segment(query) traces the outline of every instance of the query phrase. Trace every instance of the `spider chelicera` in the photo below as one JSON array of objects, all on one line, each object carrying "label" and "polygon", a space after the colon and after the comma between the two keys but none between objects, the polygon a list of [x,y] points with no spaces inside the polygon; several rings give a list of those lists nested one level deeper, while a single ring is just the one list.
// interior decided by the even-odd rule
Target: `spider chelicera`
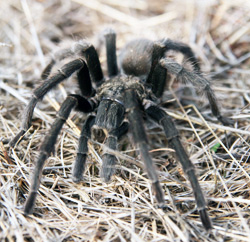
[{"label": "spider chelicera", "polygon": [[[145,39],[139,39],[129,42],[121,52],[119,61],[120,65],[120,71],[117,64],[116,49],[116,33],[112,30],[108,30],[104,33],[107,57],[108,77],[104,78],[97,52],[93,45],[82,41],[76,43],[72,49],[65,49],[58,52],[42,73],[42,77],[45,81],[33,91],[33,95],[24,112],[22,125],[20,131],[10,142],[10,146],[14,147],[31,125],[32,115],[37,102],[43,98],[45,94],[58,84],[76,72],[81,95],[72,94],[68,96],[61,106],[56,119],[41,146],[39,156],[36,163],[29,194],[24,209],[25,214],[32,213],[40,183],[42,171],[45,161],[51,154],[54,148],[59,132],[73,109],[89,114],[82,127],[76,159],[73,168],[73,182],[80,182],[83,178],[88,150],[87,143],[91,136],[91,129],[93,125],[106,130],[107,136],[105,146],[116,151],[118,139],[129,131],[132,133],[132,138],[140,153],[141,158],[144,162],[146,171],[151,182],[155,197],[160,207],[164,207],[164,194],[159,182],[153,162],[148,150],[148,144],[146,132],[143,124],[145,117],[154,121],[162,127],[168,140],[169,145],[176,151],[176,155],[190,181],[202,223],[206,230],[213,228],[207,212],[205,199],[195,173],[195,169],[187,155],[180,141],[178,132],[170,116],[160,107],[157,100],[162,96],[168,74],[175,75],[177,79],[187,82],[202,89],[207,95],[213,114],[224,124],[230,124],[231,120],[221,116],[215,97],[208,80],[202,76],[198,62],[189,46],[166,39],[155,42]],[[105,153],[102,158],[101,176],[105,182],[109,181],[115,170],[116,158],[113,154]],[[189,71],[173,60],[165,57],[165,53],[170,50],[178,51],[183,54],[193,66],[194,71]],[[56,74],[50,74],[55,62],[70,56],[77,58],[61,67]]]}]

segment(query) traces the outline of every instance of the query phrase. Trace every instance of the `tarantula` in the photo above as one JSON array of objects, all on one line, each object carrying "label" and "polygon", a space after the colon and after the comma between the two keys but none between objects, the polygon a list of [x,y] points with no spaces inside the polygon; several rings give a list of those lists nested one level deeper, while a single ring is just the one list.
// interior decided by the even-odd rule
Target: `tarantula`
[{"label": "tarantula", "polygon": [[[82,127],[76,159],[73,168],[73,181],[78,182],[82,181],[88,150],[87,142],[91,137],[91,129],[94,125],[105,130],[107,134],[105,146],[116,151],[118,139],[130,130],[134,143],[139,149],[141,157],[145,164],[145,169],[151,182],[156,199],[160,207],[164,208],[164,194],[159,182],[158,177],[148,150],[148,144],[146,132],[143,124],[145,118],[151,119],[162,126],[168,140],[169,145],[175,149],[177,157],[190,181],[202,223],[206,230],[213,228],[207,212],[205,200],[200,186],[195,174],[195,169],[187,155],[180,141],[178,132],[170,116],[158,105],[157,100],[162,96],[166,81],[167,73],[175,76],[182,81],[188,82],[204,90],[208,98],[213,114],[224,124],[230,124],[230,120],[221,115],[213,92],[208,81],[202,76],[198,62],[189,46],[166,39],[155,42],[145,39],[139,39],[129,42],[121,52],[120,61],[120,71],[117,64],[116,47],[116,33],[112,30],[108,30],[104,33],[107,57],[108,77],[104,78],[97,52],[93,45],[83,41],[76,43],[72,49],[65,49],[59,52],[46,67],[42,74],[43,83],[33,91],[33,95],[24,112],[22,125],[19,133],[14,137],[10,143],[11,148],[20,140],[31,125],[32,115],[37,102],[43,98],[45,94],[58,84],[76,72],[81,95],[72,94],[68,96],[61,106],[56,119],[41,145],[33,176],[29,194],[24,209],[25,214],[32,213],[40,182],[42,171],[45,161],[51,154],[54,148],[58,134],[73,109],[89,114]],[[116,158],[113,154],[105,153],[102,158],[101,178],[108,182],[115,170]],[[178,51],[183,54],[193,66],[194,72],[189,71],[171,59],[165,58],[165,53],[170,50]],[[50,75],[51,70],[56,62],[70,56],[78,57],[61,67],[56,74]]]}]

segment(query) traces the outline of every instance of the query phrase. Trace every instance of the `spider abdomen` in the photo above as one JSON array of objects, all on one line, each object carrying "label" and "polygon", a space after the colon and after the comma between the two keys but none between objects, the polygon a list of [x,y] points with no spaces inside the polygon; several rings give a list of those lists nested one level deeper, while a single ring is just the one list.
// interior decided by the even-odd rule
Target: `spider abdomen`
[{"label": "spider abdomen", "polygon": [[121,52],[120,59],[119,59],[121,67],[122,72],[128,75],[138,76],[142,81],[146,78],[149,73],[151,66],[151,60],[153,49],[153,41],[151,41],[147,39],[135,39],[137,40],[130,41],[124,48]]}]

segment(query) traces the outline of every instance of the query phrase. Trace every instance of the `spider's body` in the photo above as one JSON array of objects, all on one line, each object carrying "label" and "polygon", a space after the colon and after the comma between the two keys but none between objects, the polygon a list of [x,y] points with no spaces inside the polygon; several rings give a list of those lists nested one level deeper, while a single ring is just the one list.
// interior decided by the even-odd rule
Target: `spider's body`
[{"label": "spider's body", "polygon": [[[40,152],[35,169],[30,192],[24,210],[26,214],[32,213],[38,189],[39,189],[42,170],[45,161],[50,155],[54,148],[58,134],[73,109],[89,114],[82,127],[76,159],[73,169],[73,180],[77,182],[82,181],[88,152],[88,141],[91,137],[91,130],[93,126],[105,129],[107,134],[105,145],[110,149],[117,149],[118,139],[130,130],[135,145],[138,147],[141,157],[145,164],[145,169],[151,182],[159,206],[164,207],[164,194],[159,182],[157,173],[155,169],[147,147],[147,135],[143,124],[145,117],[157,122],[164,130],[170,146],[175,149],[177,157],[181,163],[186,174],[190,181],[203,225],[207,230],[212,227],[206,208],[206,203],[198,181],[195,175],[194,167],[187,155],[180,141],[178,132],[171,118],[157,103],[157,98],[162,96],[167,76],[167,71],[179,79],[202,87],[209,100],[213,114],[223,123],[228,124],[229,120],[221,116],[215,97],[208,82],[200,73],[199,65],[191,49],[187,45],[169,40],[154,42],[144,39],[129,42],[121,52],[120,63],[120,72],[117,64],[116,55],[116,34],[112,31],[108,31],[105,35],[107,56],[108,78],[104,78],[97,52],[93,46],[84,42],[77,43],[74,48],[61,51],[48,65],[42,74],[42,78],[47,80],[34,90],[33,96],[25,111],[21,130],[11,142],[10,146],[14,147],[17,142],[30,126],[34,108],[40,99],[55,86],[76,72],[81,95],[72,94],[68,96],[61,106],[56,119],[41,145]],[[101,170],[101,176],[105,182],[109,181],[115,170],[116,157],[105,151],[102,158],[103,162]],[[185,55],[192,64],[195,72],[190,72],[177,63],[164,57],[168,50],[178,51]],[[49,74],[56,61],[63,59],[69,56],[76,56],[76,59],[66,64],[54,75]]]},{"label": "spider's body", "polygon": [[138,78],[134,76],[123,75],[119,75],[115,77],[113,77],[105,81],[97,90],[98,95],[97,96],[98,100],[100,101],[104,99],[113,99],[118,101],[119,102],[124,103],[124,94],[125,90],[130,89],[134,89],[137,94],[141,100],[145,98],[150,95],[150,91],[146,89],[144,83]]}]

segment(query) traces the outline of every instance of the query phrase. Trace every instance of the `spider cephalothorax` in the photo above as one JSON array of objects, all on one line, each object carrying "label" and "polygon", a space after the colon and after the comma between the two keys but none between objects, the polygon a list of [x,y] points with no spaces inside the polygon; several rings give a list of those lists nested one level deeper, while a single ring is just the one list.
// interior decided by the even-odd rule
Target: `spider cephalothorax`
[{"label": "spider cephalothorax", "polygon": [[[77,43],[73,49],[66,49],[57,53],[42,73],[42,78],[46,80],[39,87],[34,90],[33,95],[24,113],[21,130],[9,144],[13,148],[30,126],[34,108],[40,99],[55,86],[76,72],[81,95],[72,94],[68,96],[61,106],[56,119],[41,146],[32,181],[29,195],[24,210],[26,214],[32,213],[45,160],[49,157],[54,148],[58,134],[69,115],[72,109],[89,114],[82,127],[76,159],[73,169],[73,179],[76,183],[82,180],[88,151],[87,143],[91,136],[91,128],[95,126],[105,129],[107,134],[105,145],[110,149],[116,150],[118,139],[129,131],[132,133],[132,138],[139,151],[149,178],[151,180],[156,199],[160,207],[164,207],[164,193],[159,183],[157,173],[155,169],[147,147],[147,135],[143,124],[145,118],[151,119],[159,124],[164,130],[170,146],[175,149],[177,157],[181,163],[190,181],[203,225],[207,229],[213,228],[207,212],[205,200],[194,171],[194,167],[187,155],[180,141],[178,132],[170,116],[158,105],[157,98],[162,96],[166,82],[168,78],[167,73],[175,76],[181,80],[202,88],[207,95],[213,113],[223,124],[228,124],[232,121],[221,116],[214,94],[208,82],[201,74],[199,65],[191,49],[187,45],[166,39],[158,42],[142,39],[132,41],[127,44],[121,52],[120,63],[120,71],[117,64],[116,55],[116,35],[114,31],[108,30],[105,35],[107,57],[108,77],[104,78],[97,52],[92,45],[82,41]],[[115,171],[116,157],[108,152],[102,156],[103,163],[100,176],[107,182]],[[174,61],[165,57],[165,53],[170,50],[180,51],[193,64],[194,72],[189,71]],[[76,57],[75,59],[62,66],[56,74],[49,74],[56,62],[69,56]]]}]

